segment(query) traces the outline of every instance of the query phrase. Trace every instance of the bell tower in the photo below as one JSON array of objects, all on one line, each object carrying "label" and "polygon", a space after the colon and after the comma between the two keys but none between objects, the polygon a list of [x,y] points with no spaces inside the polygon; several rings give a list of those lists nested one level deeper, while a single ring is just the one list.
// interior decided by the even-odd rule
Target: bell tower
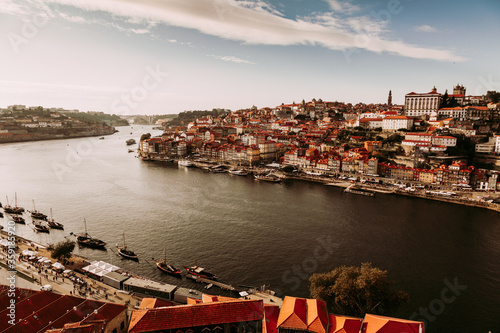
[{"label": "bell tower", "polygon": [[392,104],[392,92],[390,89],[388,97],[388,103],[387,103],[390,107]]}]

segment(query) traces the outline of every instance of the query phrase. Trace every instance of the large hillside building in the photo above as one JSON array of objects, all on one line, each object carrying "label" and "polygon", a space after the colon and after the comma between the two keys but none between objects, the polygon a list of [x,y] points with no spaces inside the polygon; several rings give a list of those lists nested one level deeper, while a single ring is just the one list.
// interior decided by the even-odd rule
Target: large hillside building
[{"label": "large hillside building", "polygon": [[429,115],[433,112],[437,112],[441,104],[442,100],[442,95],[438,93],[436,88],[434,86],[431,91],[427,93],[418,93],[412,92],[405,95],[405,115],[412,117],[420,117],[424,115]]}]

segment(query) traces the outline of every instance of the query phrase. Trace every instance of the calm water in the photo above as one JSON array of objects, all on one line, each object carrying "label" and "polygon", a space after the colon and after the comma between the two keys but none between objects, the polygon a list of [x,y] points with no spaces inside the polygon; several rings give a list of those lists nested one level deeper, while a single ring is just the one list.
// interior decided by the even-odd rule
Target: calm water
[{"label": "calm water", "polygon": [[[36,208],[47,213],[53,208],[54,218],[65,225],[65,231],[53,231],[49,234],[36,234],[28,226],[18,225],[17,234],[44,243],[55,243],[72,232],[79,233],[84,230],[83,219],[87,221],[88,233],[108,242],[108,251],[76,248],[78,253],[92,260],[105,260],[133,272],[161,281],[198,289],[203,286],[164,275],[146,259],[163,256],[163,250],[167,248],[167,258],[176,266],[199,264],[212,270],[228,283],[257,286],[267,284],[282,294],[309,297],[307,275],[330,270],[339,265],[358,265],[363,262],[369,262],[388,271],[396,286],[409,292],[412,300],[395,315],[405,318],[416,312],[414,319],[425,320],[425,314],[418,314],[420,308],[429,308],[427,332],[500,332],[500,215],[496,212],[435,202],[381,194],[373,198],[344,194],[337,188],[297,181],[291,181],[281,185],[257,182],[250,178],[221,174],[210,174],[198,169],[187,169],[176,165],[141,161],[127,151],[126,140],[133,137],[137,140],[145,132],[158,133],[149,127],[119,127],[120,132],[101,140],[90,138],[0,145],[0,202],[13,201],[16,191],[19,205],[31,210],[35,199]],[[124,231],[128,246],[139,254],[142,260],[138,263],[119,259],[114,250],[114,243],[121,243]],[[448,285],[459,284],[454,294]]]}]

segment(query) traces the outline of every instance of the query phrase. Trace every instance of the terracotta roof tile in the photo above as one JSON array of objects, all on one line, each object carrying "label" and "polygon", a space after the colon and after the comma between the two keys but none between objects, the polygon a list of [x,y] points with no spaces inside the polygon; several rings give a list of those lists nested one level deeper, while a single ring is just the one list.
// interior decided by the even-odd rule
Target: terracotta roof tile
[{"label": "terracotta roof tile", "polygon": [[144,310],[138,310],[134,311],[129,328],[129,333],[155,331],[209,325],[238,322],[262,320],[264,317],[264,309],[262,300],[247,300],[243,301],[219,302],[191,305],[186,305]]}]

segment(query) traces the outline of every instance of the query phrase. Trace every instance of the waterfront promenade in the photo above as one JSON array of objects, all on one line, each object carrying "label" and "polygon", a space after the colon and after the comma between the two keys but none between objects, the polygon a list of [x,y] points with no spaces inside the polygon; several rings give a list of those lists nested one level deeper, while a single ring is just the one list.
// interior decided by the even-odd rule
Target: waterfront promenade
[{"label": "waterfront promenade", "polygon": [[[66,274],[59,273],[53,270],[49,267],[43,267],[24,259],[19,259],[19,254],[24,250],[35,250],[39,256],[50,258],[50,253],[43,244],[38,244],[20,237],[18,237],[16,243],[17,247],[16,264],[16,286],[22,288],[36,290],[40,290],[41,286],[48,285],[52,285],[52,291],[64,295],[72,295],[84,298],[127,305],[131,309],[139,304],[142,297],[134,294],[127,294],[101,282],[79,273],[74,270]],[[6,268],[7,254],[5,251],[0,251],[0,284],[9,284],[7,278],[11,276],[11,271]],[[73,255],[69,261],[81,266],[88,262],[83,258]],[[5,235],[4,230],[1,235]]]}]

